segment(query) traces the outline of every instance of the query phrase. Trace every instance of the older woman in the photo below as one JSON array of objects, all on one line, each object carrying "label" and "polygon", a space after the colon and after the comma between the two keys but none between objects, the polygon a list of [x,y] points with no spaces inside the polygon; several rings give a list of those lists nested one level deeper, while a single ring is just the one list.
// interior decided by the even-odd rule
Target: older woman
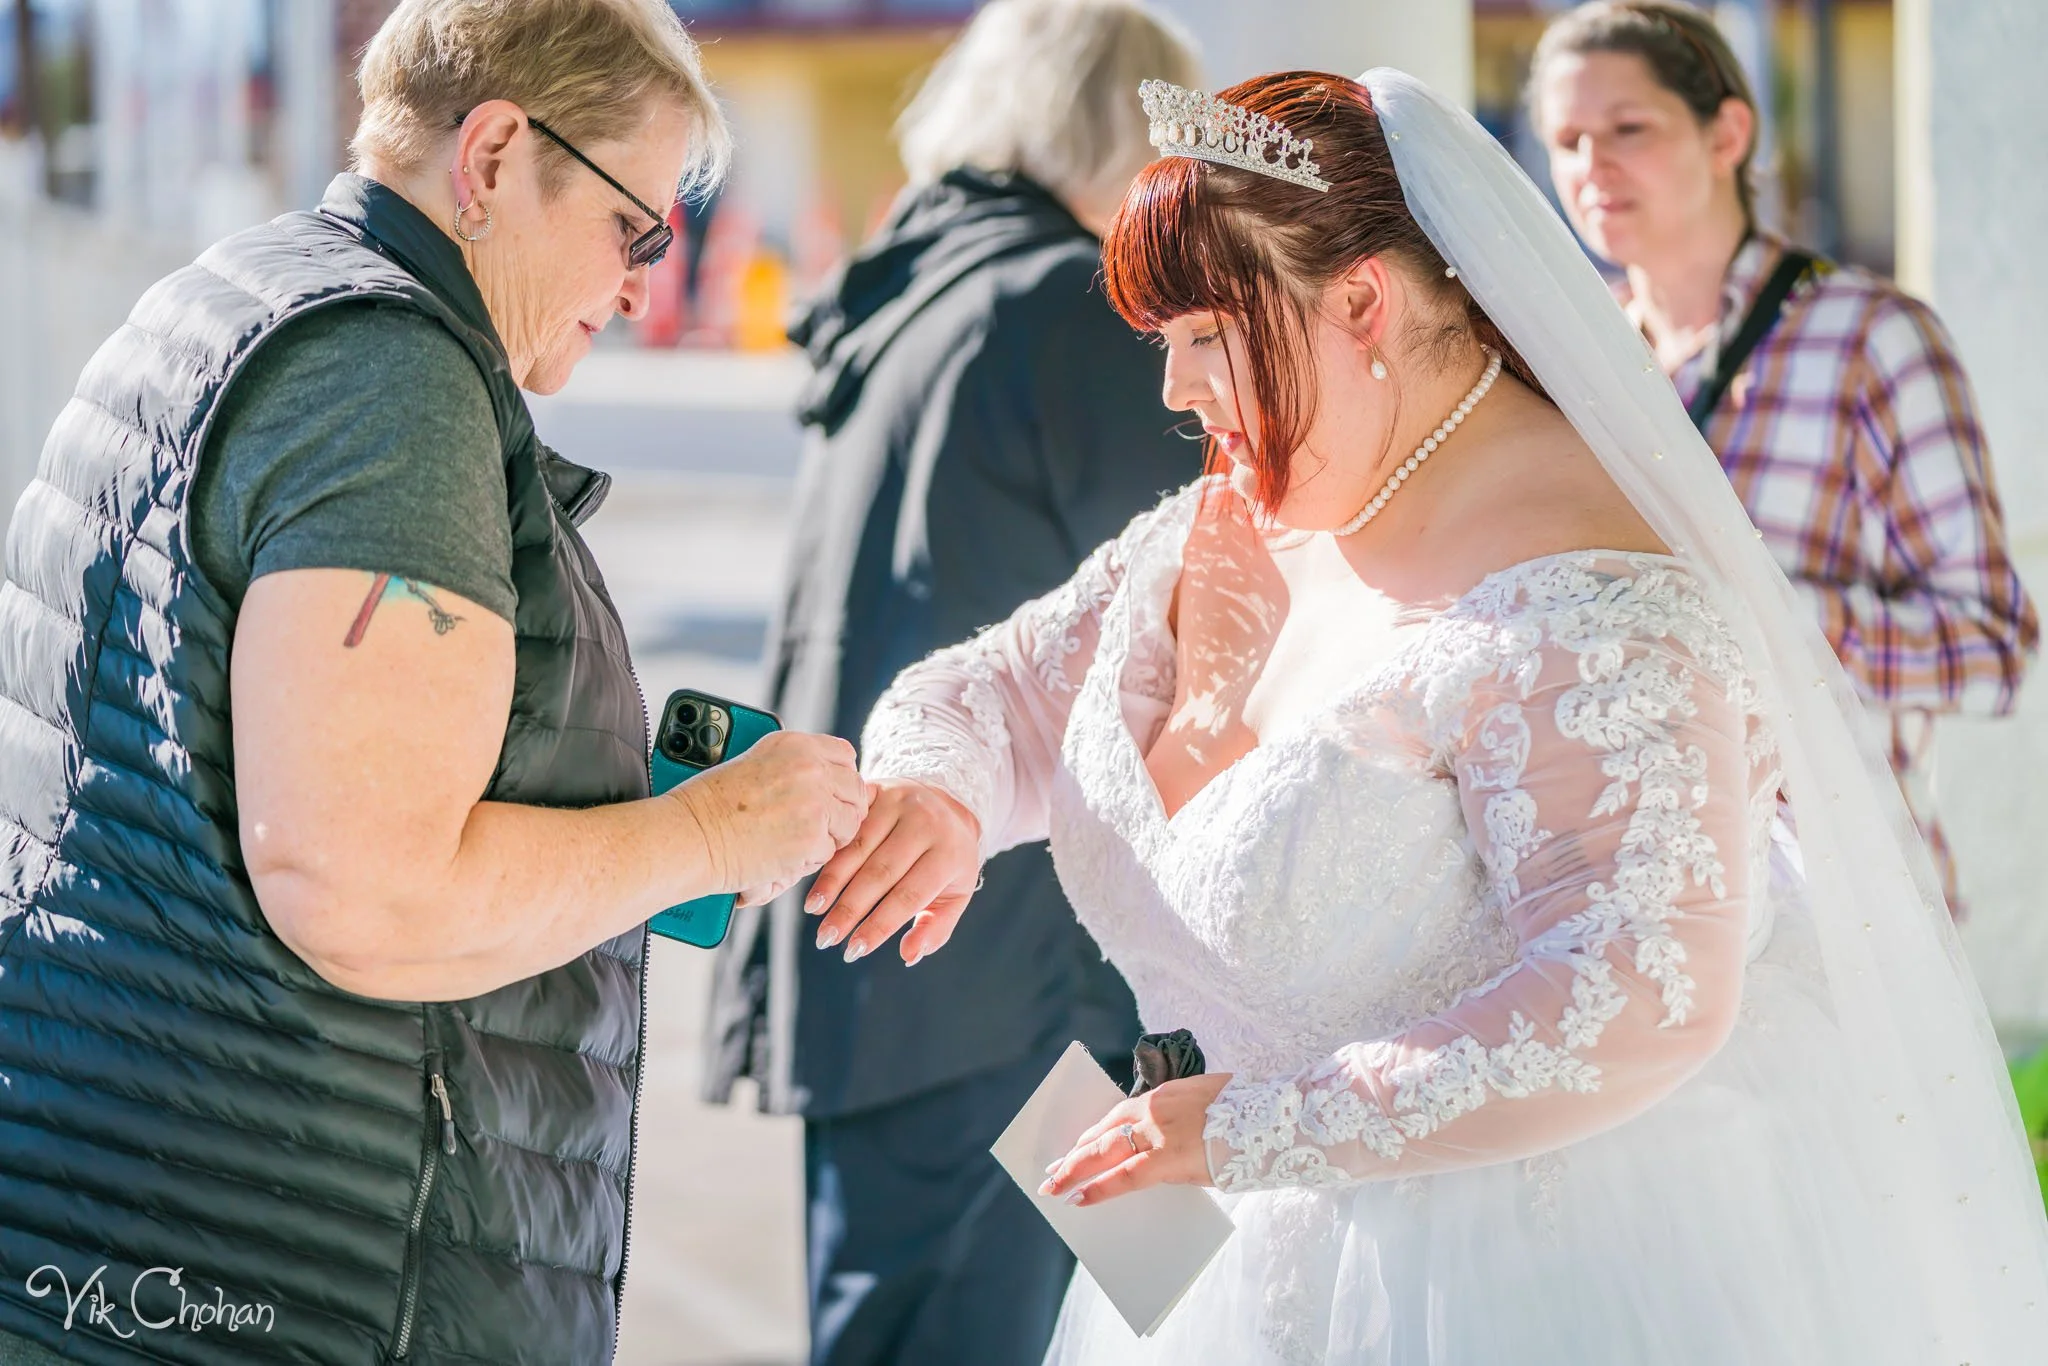
[{"label": "older woman", "polygon": [[[907,109],[898,132],[911,187],[797,329],[817,368],[802,414],[809,427],[790,586],[774,651],[775,702],[785,719],[852,738],[899,669],[1060,583],[1082,553],[1199,469],[1199,447],[1176,437],[1159,398],[1155,355],[1109,309],[1098,284],[1101,232],[1150,149],[1135,87],[1142,78],[1193,79],[1187,43],[1159,14],[1129,0],[998,0],[984,7]],[[1126,1070],[1139,1026],[1127,986],[1072,916],[1042,845],[992,861],[978,903],[988,908],[946,958],[916,967],[814,949],[796,896],[738,922],[721,959],[709,1087],[722,1100],[739,1074],[755,1076],[766,1108],[805,1117],[813,1361],[839,1366],[1037,1366],[1073,1259],[987,1152],[1066,1044],[1078,1038]]]},{"label": "older woman", "polygon": [[1954,865],[1934,811],[1934,716],[1943,713],[2007,714],[2039,637],[2035,612],[2014,570],[1987,446],[1967,377],[1933,310],[1881,278],[1803,253],[1758,223],[1750,181],[1757,113],[1744,72],[1710,18],[1695,7],[1662,0],[1608,0],[1579,7],[1547,29],[1533,61],[1529,103],[1549,150],[1552,177],[1567,214],[1591,249],[1626,270],[1626,306],[1722,462],[1766,543],[1804,597],[1868,702],[1891,717],[1890,759],[1938,862],[1951,908],[1958,906]]},{"label": "older woman", "polygon": [[843,740],[785,736],[668,797],[648,799],[646,719],[619,622],[579,532],[607,484],[538,444],[519,391],[558,389],[613,313],[638,314],[678,182],[716,175],[727,139],[689,38],[659,0],[407,0],[365,53],[357,163],[320,206],[226,240],[153,289],[87,369],[12,523],[0,610],[0,1305],[0,1330],[78,1360],[587,1363],[610,1359],[624,1271],[634,1156],[645,921],[663,906],[702,894],[783,884],[819,865],[856,827],[866,801]]}]

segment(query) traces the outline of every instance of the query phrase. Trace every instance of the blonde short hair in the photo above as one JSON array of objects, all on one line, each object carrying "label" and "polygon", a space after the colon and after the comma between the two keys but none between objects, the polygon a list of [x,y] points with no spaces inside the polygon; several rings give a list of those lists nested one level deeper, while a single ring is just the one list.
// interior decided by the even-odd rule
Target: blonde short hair
[{"label": "blonde short hair", "polygon": [[942,59],[899,119],[897,133],[902,159],[912,184],[925,185],[964,165],[991,172],[1020,172],[1064,197],[1094,201],[1121,193],[1123,184],[1154,157],[1137,88],[1148,77],[1193,87],[1199,80],[1192,41],[1174,21],[1134,0],[990,0]]},{"label": "blonde short hair", "polygon": [[[358,164],[373,158],[405,172],[419,168],[472,108],[491,99],[507,99],[580,145],[625,139],[639,129],[651,105],[664,101],[680,109],[690,123],[689,158],[678,193],[707,190],[724,177],[732,143],[725,119],[704,78],[698,48],[664,0],[402,0],[364,51],[357,75],[364,111],[351,147]],[[550,140],[538,139],[543,186],[558,187],[571,162]]]}]

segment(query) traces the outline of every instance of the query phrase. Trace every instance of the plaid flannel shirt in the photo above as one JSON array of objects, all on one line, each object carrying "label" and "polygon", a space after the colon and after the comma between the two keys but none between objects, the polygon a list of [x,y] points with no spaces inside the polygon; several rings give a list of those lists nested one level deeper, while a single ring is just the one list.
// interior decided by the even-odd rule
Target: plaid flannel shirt
[{"label": "plaid flannel shirt", "polygon": [[[1867,700],[1892,716],[1890,756],[1912,810],[1932,848],[1952,909],[1958,907],[1953,859],[1935,814],[1934,718],[1937,713],[2007,714],[2038,640],[2038,619],[2010,560],[2004,520],[1973,395],[1946,331],[1929,307],[1862,269],[1826,265],[1802,281],[1710,420],[1706,434],[1771,552],[1823,624],[1825,634]],[[1786,249],[1782,240],[1759,233],[1740,248],[1725,281],[1720,325],[1671,378],[1689,403]]]}]

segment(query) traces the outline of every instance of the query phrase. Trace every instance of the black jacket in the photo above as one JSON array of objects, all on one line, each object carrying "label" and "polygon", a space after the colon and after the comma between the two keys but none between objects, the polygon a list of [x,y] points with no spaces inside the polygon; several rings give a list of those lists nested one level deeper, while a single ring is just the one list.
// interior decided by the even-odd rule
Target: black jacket
[{"label": "black jacket", "polygon": [[[801,415],[808,426],[789,590],[771,645],[773,703],[787,724],[858,738],[871,707],[900,670],[1064,583],[1091,550],[1199,471],[1199,447],[1172,434],[1177,418],[1160,404],[1160,357],[1113,313],[1100,291],[1099,243],[1047,192],[1024,178],[958,171],[906,199],[792,332],[816,365]],[[810,946],[815,925],[789,896],[768,911],[742,912],[719,961],[706,1096],[722,1101],[739,1075],[760,1079],[763,1108],[822,1118],[878,1106],[1078,1037],[1105,1054],[1127,1054],[1138,1027],[1128,990],[1072,916],[1042,845],[997,857],[948,948],[907,970],[891,947],[851,966]]]},{"label": "black jacket", "polygon": [[[517,598],[515,699],[489,800],[579,807],[645,796],[646,719],[619,622],[574,523],[600,501],[607,482],[540,447],[478,293],[452,243],[389,189],[344,175],[317,213],[297,213],[228,239],[152,289],[85,371],[12,522],[0,608],[0,1328],[101,1366],[140,1362],[444,1363],[551,1366],[609,1361],[620,1293],[640,1058],[644,930],[599,946],[564,967],[464,1003],[413,1005],[364,999],[329,986],[272,933],[254,897],[239,844],[228,667],[235,615],[193,560],[187,498],[223,393],[278,327],[310,310],[365,297],[435,317],[469,350],[490,390],[503,449]],[[113,1313],[66,1323],[65,1284],[75,1296],[97,1271]],[[198,1304],[243,1306],[246,1323],[153,1327]]]}]

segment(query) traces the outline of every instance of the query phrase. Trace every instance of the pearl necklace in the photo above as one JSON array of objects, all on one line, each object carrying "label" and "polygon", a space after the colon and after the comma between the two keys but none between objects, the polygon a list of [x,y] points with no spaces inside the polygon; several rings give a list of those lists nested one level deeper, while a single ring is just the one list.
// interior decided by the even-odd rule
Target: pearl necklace
[{"label": "pearl necklace", "polygon": [[1483,348],[1488,358],[1487,366],[1476,384],[1450,414],[1394,472],[1375,496],[1353,519],[1334,530],[1333,534],[1340,537],[1355,534],[1375,518],[1405,482],[1436,450],[1462,422],[1493,385],[1502,368],[1502,355],[1491,347]]}]

